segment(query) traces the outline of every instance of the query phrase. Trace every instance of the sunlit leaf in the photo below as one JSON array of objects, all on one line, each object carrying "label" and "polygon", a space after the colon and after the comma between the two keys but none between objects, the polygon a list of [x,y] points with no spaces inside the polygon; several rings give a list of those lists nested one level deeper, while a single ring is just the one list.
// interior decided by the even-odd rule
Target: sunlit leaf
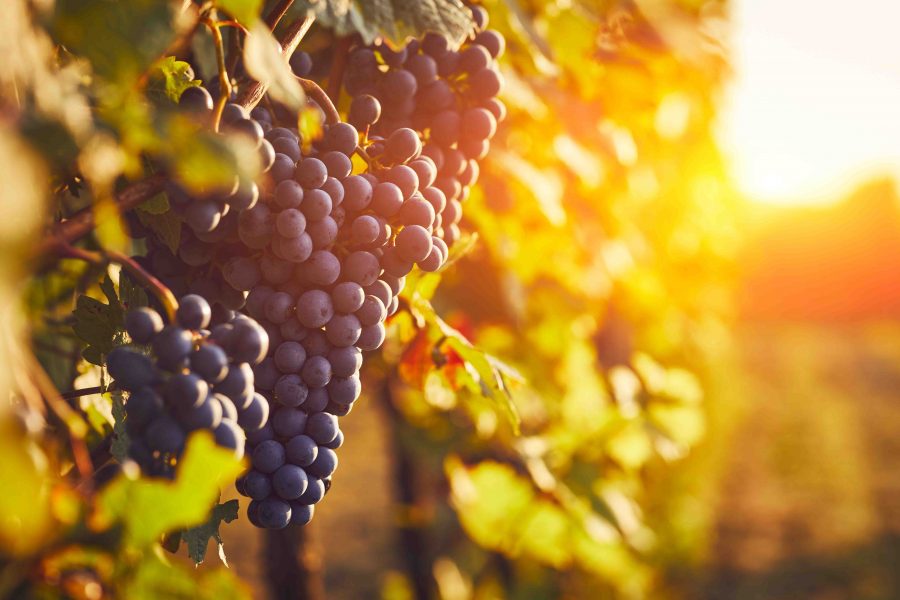
[{"label": "sunlit leaf", "polygon": [[220,488],[239,474],[242,468],[241,462],[235,458],[233,451],[218,447],[208,432],[201,431],[193,434],[189,439],[183,455],[179,461],[176,480],[119,478],[103,491],[98,499],[94,523],[98,526],[108,526],[117,521],[123,522],[128,542],[137,548],[146,547],[159,539],[162,534],[180,528],[191,527],[203,523],[218,496]]}]

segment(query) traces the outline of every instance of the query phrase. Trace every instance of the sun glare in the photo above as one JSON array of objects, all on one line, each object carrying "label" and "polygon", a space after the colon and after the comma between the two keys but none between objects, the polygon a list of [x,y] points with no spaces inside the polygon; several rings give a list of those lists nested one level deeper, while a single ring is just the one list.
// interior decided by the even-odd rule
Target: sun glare
[{"label": "sun glare", "polygon": [[822,2],[815,0],[737,0],[734,9],[734,30],[735,72],[720,126],[721,139],[740,191],[754,201],[782,204],[823,203],[837,201],[869,178],[890,173],[900,181],[900,38],[895,31],[900,18],[900,6],[883,0],[860,0],[854,3]]}]

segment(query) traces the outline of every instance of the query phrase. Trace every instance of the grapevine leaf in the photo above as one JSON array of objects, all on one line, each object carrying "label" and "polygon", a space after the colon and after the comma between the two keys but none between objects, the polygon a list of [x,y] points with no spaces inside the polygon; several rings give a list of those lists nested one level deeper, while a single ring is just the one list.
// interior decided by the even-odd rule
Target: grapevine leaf
[{"label": "grapevine leaf", "polygon": [[177,102],[181,95],[187,88],[201,85],[200,80],[194,78],[194,70],[188,62],[178,60],[173,56],[169,56],[159,60],[150,74],[150,82],[147,89],[147,96],[164,96],[173,102]]},{"label": "grapevine leaf", "polygon": [[186,544],[189,555],[196,565],[202,563],[205,557],[209,539],[214,538],[218,544],[220,560],[228,567],[223,548],[223,543],[219,532],[219,528],[222,522],[229,523],[238,518],[239,505],[238,500],[234,499],[214,507],[207,522],[201,525],[182,532],[182,538]]},{"label": "grapevine leaf", "polygon": [[138,218],[141,224],[150,229],[157,237],[173,254],[177,252],[180,243],[181,235],[181,228],[182,224],[180,218],[172,211],[168,211],[161,214],[156,214],[139,210],[137,213]]},{"label": "grapevine leaf", "polygon": [[119,291],[121,303],[124,309],[128,310],[136,308],[148,306],[148,298],[144,289],[134,283],[127,273],[122,271],[119,276]]},{"label": "grapevine leaf", "polygon": [[163,54],[176,35],[176,29],[173,25],[177,9],[174,3],[155,0],[131,0],[127,2],[87,2],[76,0],[65,0],[56,3],[52,25],[56,38],[70,50],[88,59],[94,72],[108,79],[126,82],[139,78],[159,55]]},{"label": "grapevine leaf", "polygon": [[73,327],[75,334],[88,345],[83,352],[84,358],[93,364],[102,365],[102,357],[113,349],[117,327],[113,320],[113,308],[106,304],[88,296],[81,295],[76,302],[76,306],[73,316],[75,321]]},{"label": "grapevine leaf", "polygon": [[299,84],[288,63],[282,54],[280,45],[266,26],[263,21],[257,21],[251,28],[250,33],[247,38],[244,50],[244,60],[247,71],[254,79],[268,85],[268,93],[276,100],[295,110],[300,108],[304,102],[305,96]]},{"label": "grapevine leaf", "polygon": [[245,25],[249,25],[254,23],[258,19],[263,2],[260,0],[216,0],[215,5],[230,14],[237,21]]},{"label": "grapevine leaf", "polygon": [[220,487],[233,480],[242,470],[241,461],[235,457],[234,452],[217,446],[209,432],[199,431],[191,435],[178,467],[175,481],[121,477],[108,486],[98,498],[92,521],[97,528],[109,527],[118,522],[123,525],[127,542],[135,548],[145,548],[157,541],[166,532],[203,523],[209,514],[209,509],[217,500]]},{"label": "grapevine leaf", "polygon": [[125,424],[125,406],[123,394],[120,390],[114,390],[109,393],[112,403],[112,414],[114,419],[113,430],[113,437],[111,445],[111,455],[120,463],[124,462],[127,457],[127,452],[129,443],[129,439]]},{"label": "grapevine leaf", "polygon": [[421,319],[431,332],[432,337],[440,338],[445,345],[457,353],[461,360],[467,364],[477,377],[483,396],[492,401],[506,418],[516,434],[518,434],[520,421],[518,412],[505,382],[504,376],[521,380],[521,376],[512,368],[475,347],[459,331],[452,327],[437,315],[429,301],[415,295],[411,300],[411,307],[417,319]]},{"label": "grapevine leaf", "polygon": [[137,209],[140,212],[144,212],[157,215],[163,214],[169,210],[170,205],[167,197],[164,192],[160,192],[138,206]]},{"label": "grapevine leaf", "polygon": [[335,0],[319,1],[307,0],[305,4],[309,10],[314,11],[318,21],[336,30],[339,35],[360,34],[366,43],[370,43],[382,36],[398,46],[409,36],[417,37],[429,31],[444,35],[456,46],[472,33],[474,24],[471,13],[460,0]]}]

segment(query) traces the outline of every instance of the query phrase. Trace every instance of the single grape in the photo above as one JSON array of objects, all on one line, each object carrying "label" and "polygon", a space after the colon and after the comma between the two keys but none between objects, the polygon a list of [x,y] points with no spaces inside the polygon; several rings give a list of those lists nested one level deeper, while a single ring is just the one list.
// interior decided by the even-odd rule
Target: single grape
[{"label": "single grape", "polygon": [[269,474],[273,473],[285,463],[286,457],[284,446],[279,442],[275,440],[266,440],[255,446],[251,458],[252,466],[258,471],[262,473]]},{"label": "single grape", "polygon": [[300,409],[287,407],[279,407],[273,414],[271,418],[271,422],[273,429],[278,436],[282,438],[290,438],[304,433],[307,418],[307,414]]},{"label": "single grape", "polygon": [[370,285],[376,281],[381,271],[381,266],[377,258],[369,252],[365,251],[356,251],[349,254],[344,260],[341,276],[343,280],[355,282],[362,286]]},{"label": "single grape", "polygon": [[301,376],[304,382],[311,388],[321,388],[328,384],[332,375],[331,364],[322,356],[311,356],[306,361],[301,371]]},{"label": "single grape", "polygon": [[356,342],[360,334],[361,325],[356,316],[349,314],[335,314],[325,327],[326,337],[334,346],[339,347],[350,346]]},{"label": "single grape", "polygon": [[250,470],[244,477],[243,488],[244,494],[254,500],[262,500],[269,496],[272,492],[272,483],[269,475],[256,470]]},{"label": "single grape", "polygon": [[156,451],[163,453],[175,453],[181,450],[184,444],[186,437],[184,432],[176,421],[170,416],[163,414],[152,421],[147,427],[144,436],[144,440],[150,449]]},{"label": "single grape", "polygon": [[358,129],[363,130],[377,122],[381,114],[381,104],[375,97],[368,94],[362,94],[354,97],[351,103],[348,117],[348,121]]},{"label": "single grape", "polygon": [[309,221],[317,221],[322,219],[329,215],[333,207],[331,196],[326,192],[320,189],[307,190],[304,197],[304,201],[301,207],[303,213]]},{"label": "single grape", "polygon": [[300,343],[292,341],[287,341],[282,343],[277,347],[273,357],[275,365],[281,373],[299,373],[302,366],[306,359],[306,351]]},{"label": "single grape", "polygon": [[404,199],[402,190],[396,184],[388,182],[382,182],[375,187],[371,199],[371,208],[378,214],[384,217],[389,218],[397,214],[401,207]]},{"label": "single grape", "polygon": [[190,367],[192,371],[198,374],[208,382],[214,384],[223,380],[226,376],[228,372],[228,358],[226,352],[220,347],[214,344],[201,344],[198,349],[193,351],[190,356]]},{"label": "single grape", "polygon": [[329,126],[324,137],[324,146],[330,150],[339,152],[349,156],[354,152],[358,143],[359,137],[358,133],[355,127],[349,123],[341,122]]},{"label": "single grape", "polygon": [[214,107],[214,103],[211,95],[205,88],[198,86],[189,87],[183,91],[178,101],[179,107],[189,112],[201,114],[201,115],[210,113]]},{"label": "single grape", "polygon": [[157,377],[153,364],[150,358],[134,349],[127,347],[121,346],[112,350],[107,356],[107,368],[112,378],[116,381],[118,386],[126,390],[137,390],[151,384]]},{"label": "single grape", "polygon": [[306,434],[321,445],[329,443],[334,440],[339,429],[337,418],[333,415],[321,412],[310,415],[306,427]]},{"label": "single grape", "polygon": [[352,282],[341,282],[334,287],[331,293],[333,308],[337,313],[346,314],[354,312],[361,307],[365,299],[365,294],[362,287],[358,283]]},{"label": "single grape", "polygon": [[292,179],[284,179],[275,187],[274,196],[274,201],[277,206],[283,209],[294,208],[298,208],[303,201],[304,197],[303,187],[296,181]]},{"label": "single grape", "polygon": [[125,329],[134,342],[140,344],[147,344],[151,342],[154,336],[162,330],[164,325],[161,317],[157,312],[149,308],[141,307],[128,312],[125,317]]},{"label": "single grape", "polygon": [[357,373],[363,364],[361,351],[353,345],[344,347],[335,347],[328,352],[327,358],[332,367],[333,374],[332,383],[339,377],[348,377]]},{"label": "single grape", "polygon": [[292,373],[279,378],[274,387],[275,400],[283,406],[294,407],[302,405],[306,400],[309,392],[308,388],[299,375]]},{"label": "single grape", "polygon": [[305,326],[311,328],[318,328],[323,326],[330,320],[334,313],[334,309],[332,303],[330,295],[326,292],[321,290],[309,290],[300,296],[297,301],[296,312],[296,317],[299,322]]},{"label": "single grape", "polygon": [[325,182],[328,176],[326,165],[319,159],[313,157],[309,157],[303,159],[297,166],[294,178],[304,189],[308,190],[320,188]]},{"label": "single grape", "polygon": [[299,498],[306,490],[308,483],[306,472],[299,466],[293,464],[287,463],[274,472],[272,476],[272,487],[275,493],[281,498],[285,500],[293,500]]},{"label": "single grape", "polygon": [[338,460],[337,455],[333,450],[320,446],[316,459],[306,468],[309,474],[319,478],[324,478],[333,474],[338,465]]},{"label": "single grape", "polygon": [[283,500],[273,497],[269,497],[259,502],[256,518],[261,526],[268,529],[282,529],[290,523],[291,519],[291,508],[289,504]]},{"label": "single grape", "polygon": [[304,274],[308,282],[320,286],[329,286],[337,280],[341,271],[341,265],[339,259],[331,252],[324,250],[318,250],[313,252],[308,260],[304,265]]},{"label": "single grape", "polygon": [[344,406],[351,404],[359,398],[361,391],[361,384],[358,373],[345,377],[334,377],[329,383],[327,387],[328,396],[331,401],[337,404]]}]

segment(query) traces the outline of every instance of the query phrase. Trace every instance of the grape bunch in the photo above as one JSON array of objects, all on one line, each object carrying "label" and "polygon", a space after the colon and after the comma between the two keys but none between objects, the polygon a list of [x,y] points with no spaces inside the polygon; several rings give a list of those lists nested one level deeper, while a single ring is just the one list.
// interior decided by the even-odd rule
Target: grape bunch
[{"label": "grape bunch", "polygon": [[497,97],[503,86],[503,79],[495,63],[505,50],[505,40],[499,32],[487,29],[487,12],[475,5],[472,10],[477,32],[457,50],[452,49],[447,39],[431,32],[396,52],[385,45],[357,48],[350,55],[345,87],[353,97],[349,113],[349,121],[369,134],[366,151],[381,164],[391,164],[403,155],[406,127],[416,131],[424,142],[420,162],[412,166],[419,177],[422,194],[436,210],[435,236],[451,247],[460,237],[459,222],[462,216],[462,204],[479,175],[479,161],[485,157],[498,125],[506,116],[506,107]]},{"label": "grape bunch", "polygon": [[[353,49],[345,82],[352,99],[347,122],[327,123],[319,140],[302,139],[293,116],[259,107],[248,112],[238,104],[225,104],[221,122],[223,135],[246,135],[261,152],[263,172],[258,182],[236,182],[230,189],[190,195],[173,182],[167,190],[171,205],[184,221],[177,252],[150,238],[144,264],[177,294],[192,294],[211,300],[209,313],[210,335],[194,334],[199,344],[218,345],[216,332],[252,319],[264,331],[269,346],[257,356],[251,374],[246,360],[239,368],[263,417],[245,430],[250,469],[237,480],[237,491],[251,499],[247,516],[256,526],[275,529],[308,522],[331,484],[343,438],[337,419],[349,413],[361,392],[360,370],[364,352],[376,350],[385,342],[385,321],[399,309],[399,296],[412,269],[438,271],[448,260],[450,246],[459,239],[462,205],[505,109],[496,96],[503,82],[493,60],[503,52],[503,37],[486,29],[486,12],[473,6],[478,32],[457,51],[443,37],[430,33],[396,53],[383,45]],[[178,104],[202,123],[211,122],[213,99],[207,89],[196,87],[185,90]],[[314,68],[310,56],[300,53],[291,62],[301,77]]]},{"label": "grape bunch", "polygon": [[233,450],[238,457],[244,456],[245,436],[259,431],[267,423],[269,407],[265,398],[255,392],[252,367],[260,362],[268,351],[268,335],[254,320],[242,315],[208,330],[212,309],[201,296],[188,295],[181,298],[174,323],[165,324],[159,313],[150,308],[138,308],[127,313],[124,326],[133,344],[112,349],[107,358],[108,370],[117,387],[127,392],[125,426],[130,440],[129,454],[148,475],[172,476],[173,460],[179,456],[189,433],[202,429],[211,431],[218,445]]}]

